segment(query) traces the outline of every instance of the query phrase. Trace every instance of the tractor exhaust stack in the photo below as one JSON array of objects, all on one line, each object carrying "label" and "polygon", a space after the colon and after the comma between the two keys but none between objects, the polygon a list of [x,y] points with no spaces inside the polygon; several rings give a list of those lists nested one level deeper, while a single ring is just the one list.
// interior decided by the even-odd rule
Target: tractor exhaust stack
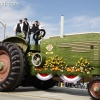
[{"label": "tractor exhaust stack", "polygon": [[61,22],[60,33],[60,37],[63,38],[64,30],[64,16],[62,14],[61,18]]}]

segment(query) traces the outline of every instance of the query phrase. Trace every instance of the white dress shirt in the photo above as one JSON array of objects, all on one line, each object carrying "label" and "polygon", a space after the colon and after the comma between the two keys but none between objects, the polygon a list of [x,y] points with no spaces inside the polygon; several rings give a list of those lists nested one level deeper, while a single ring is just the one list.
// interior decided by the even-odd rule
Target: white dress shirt
[{"label": "white dress shirt", "polygon": [[[23,29],[23,24],[24,23],[20,24],[21,30],[22,33]],[[18,24],[16,24],[14,28],[14,31],[16,31],[17,27]]]}]

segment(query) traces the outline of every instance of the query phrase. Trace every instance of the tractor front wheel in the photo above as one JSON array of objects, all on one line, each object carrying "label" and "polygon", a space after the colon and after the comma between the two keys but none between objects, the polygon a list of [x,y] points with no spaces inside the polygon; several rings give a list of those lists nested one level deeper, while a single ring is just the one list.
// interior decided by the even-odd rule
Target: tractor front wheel
[{"label": "tractor front wheel", "polygon": [[14,89],[19,85],[23,78],[24,70],[24,57],[22,52],[20,48],[16,45],[12,43],[6,42],[1,42],[0,45],[0,91],[10,91]]},{"label": "tractor front wheel", "polygon": [[33,86],[38,89],[42,90],[46,90],[55,86],[56,85],[56,81],[55,81],[52,79],[50,79],[46,81],[39,80],[38,78],[34,76],[33,79]]}]

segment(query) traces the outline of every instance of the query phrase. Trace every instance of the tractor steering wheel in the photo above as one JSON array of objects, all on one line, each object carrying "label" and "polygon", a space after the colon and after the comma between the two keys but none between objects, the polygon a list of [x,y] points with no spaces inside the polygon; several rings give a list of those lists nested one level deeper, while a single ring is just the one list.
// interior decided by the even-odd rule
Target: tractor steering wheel
[{"label": "tractor steering wheel", "polygon": [[44,29],[40,29],[34,33],[33,38],[34,40],[38,40],[42,39],[45,35],[46,33]]}]

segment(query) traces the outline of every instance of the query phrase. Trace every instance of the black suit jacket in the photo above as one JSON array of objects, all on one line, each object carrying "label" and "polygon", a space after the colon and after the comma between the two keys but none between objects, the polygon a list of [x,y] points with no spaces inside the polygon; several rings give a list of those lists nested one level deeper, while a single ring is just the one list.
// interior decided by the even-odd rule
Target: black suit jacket
[{"label": "black suit jacket", "polygon": [[39,25],[37,25],[33,24],[32,28],[32,32],[34,32],[35,33],[38,29],[39,31]]}]

